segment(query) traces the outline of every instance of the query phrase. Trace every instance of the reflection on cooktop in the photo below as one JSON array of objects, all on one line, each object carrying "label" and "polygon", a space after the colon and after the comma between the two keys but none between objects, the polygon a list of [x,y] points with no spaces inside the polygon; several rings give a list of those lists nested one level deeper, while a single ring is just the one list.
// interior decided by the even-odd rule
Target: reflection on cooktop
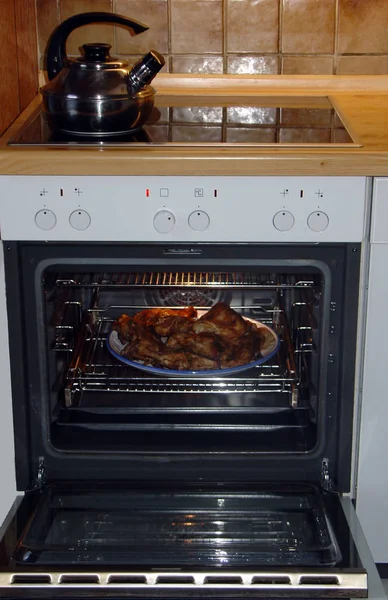
[{"label": "reflection on cooktop", "polygon": [[8,145],[45,146],[156,146],[172,147],[189,145],[212,146],[261,146],[281,145],[286,146],[336,146],[343,147],[356,146],[337,113],[327,98],[302,98],[286,99],[257,97],[253,99],[223,105],[221,99],[196,100],[196,106],[189,106],[181,100],[164,106],[161,101],[154,109],[148,123],[139,131],[125,134],[99,137],[98,134],[89,136],[71,134],[51,130],[40,108],[11,139]]}]

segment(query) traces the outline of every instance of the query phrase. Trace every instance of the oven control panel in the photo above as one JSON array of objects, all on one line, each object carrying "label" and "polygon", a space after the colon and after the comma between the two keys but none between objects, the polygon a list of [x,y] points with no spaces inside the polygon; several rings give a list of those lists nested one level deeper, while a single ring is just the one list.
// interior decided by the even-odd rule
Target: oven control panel
[{"label": "oven control panel", "polygon": [[1,176],[0,223],[2,240],[102,241],[273,242],[357,242],[363,240],[366,202],[366,177],[223,177],[95,176]]}]

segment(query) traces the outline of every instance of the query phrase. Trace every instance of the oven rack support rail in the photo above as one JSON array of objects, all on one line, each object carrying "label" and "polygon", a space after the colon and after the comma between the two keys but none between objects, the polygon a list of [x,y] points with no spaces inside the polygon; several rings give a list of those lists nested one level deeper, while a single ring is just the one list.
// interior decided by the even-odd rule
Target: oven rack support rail
[{"label": "oven rack support rail", "polygon": [[102,591],[105,595],[127,593],[131,596],[144,597],[154,596],[161,597],[176,597],[176,592],[193,597],[204,597],[207,593],[219,597],[243,595],[245,597],[313,597],[326,598],[367,597],[367,573],[348,573],[329,568],[329,570],[287,571],[248,571],[220,574],[220,570],[207,572],[156,572],[89,572],[50,572],[0,573],[0,590],[10,594],[30,588],[29,598],[33,590],[44,595],[67,589],[88,591],[89,596]]}]

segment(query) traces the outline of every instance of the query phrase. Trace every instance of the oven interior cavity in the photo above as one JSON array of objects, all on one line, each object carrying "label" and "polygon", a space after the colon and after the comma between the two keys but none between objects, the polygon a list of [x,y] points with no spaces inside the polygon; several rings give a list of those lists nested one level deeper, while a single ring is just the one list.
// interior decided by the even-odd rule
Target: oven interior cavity
[{"label": "oven interior cavity", "polygon": [[[281,267],[273,268],[253,268],[249,270],[198,271],[188,270],[106,270],[94,268],[89,271],[63,266],[51,266],[44,271],[41,300],[46,340],[49,405],[47,413],[50,442],[55,449],[64,451],[165,453],[198,452],[308,453],[313,451],[320,440],[323,404],[319,391],[321,373],[320,354],[324,308],[324,276],[317,266]],[[115,320],[122,314],[133,315],[142,310],[155,307],[181,308],[192,306],[199,310],[208,310],[218,302],[224,302],[245,318],[252,319],[272,328],[280,339],[279,351],[266,362],[241,372],[216,375],[183,373],[173,377],[169,372],[153,374],[120,362],[107,350],[107,340]]]}]

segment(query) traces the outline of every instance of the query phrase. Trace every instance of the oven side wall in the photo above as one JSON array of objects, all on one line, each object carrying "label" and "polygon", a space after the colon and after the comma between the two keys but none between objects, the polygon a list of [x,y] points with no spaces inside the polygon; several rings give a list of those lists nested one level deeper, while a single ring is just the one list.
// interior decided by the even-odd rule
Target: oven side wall
[{"label": "oven side wall", "polygon": [[2,522],[15,499],[16,487],[13,426],[12,409],[11,381],[9,363],[8,324],[6,305],[5,288],[4,251],[2,243],[0,245],[0,370],[1,392],[0,427],[0,482],[0,522]]},{"label": "oven side wall", "polygon": [[371,230],[371,246],[368,301],[366,328],[364,372],[357,488],[357,513],[366,536],[376,563],[388,563],[388,529],[387,510],[388,472],[386,464],[388,451],[388,427],[387,370],[388,354],[385,346],[388,335],[386,287],[388,252],[388,178],[378,178],[374,185]]}]

